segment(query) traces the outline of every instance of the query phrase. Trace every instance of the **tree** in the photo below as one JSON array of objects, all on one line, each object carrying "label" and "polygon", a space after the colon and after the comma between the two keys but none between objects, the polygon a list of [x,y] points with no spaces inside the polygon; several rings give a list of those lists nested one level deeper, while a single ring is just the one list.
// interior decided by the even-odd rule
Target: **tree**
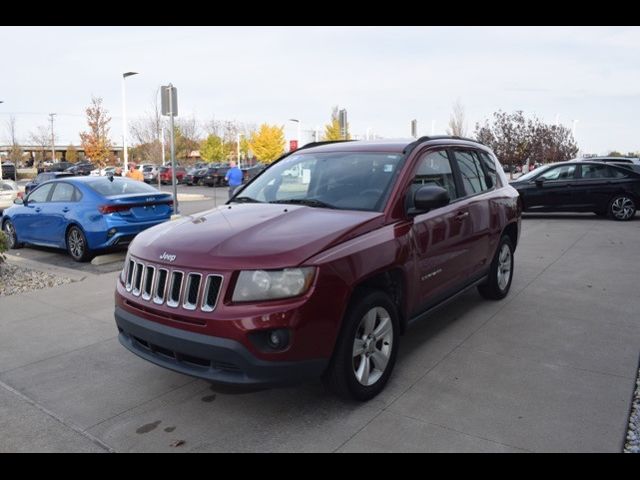
[{"label": "tree", "polygon": [[266,163],[272,162],[283,154],[285,145],[284,126],[271,126],[267,124],[262,124],[259,130],[251,135],[249,142],[250,148],[259,161]]},{"label": "tree", "polygon": [[195,117],[189,117],[175,121],[174,128],[174,136],[175,152],[176,158],[184,160],[188,159],[191,152],[198,149],[200,145],[200,128]]},{"label": "tree", "polygon": [[104,167],[112,156],[111,149],[111,143],[109,137],[109,124],[111,120],[106,109],[102,105],[102,98],[98,97],[92,97],[91,105],[85,110],[87,117],[87,122],[89,127],[89,131],[80,133],[81,143],[87,157],[99,167]]},{"label": "tree", "polygon": [[[502,163],[511,166],[528,162],[526,161],[544,163],[562,161],[575,157],[578,149],[570,129],[561,125],[553,125],[545,124],[535,117],[529,119],[525,118],[522,111],[517,111],[511,114],[501,111],[493,113],[493,121],[485,120],[484,125],[476,124],[475,135],[477,140],[491,148]],[[513,168],[509,168],[512,173]]]},{"label": "tree", "polygon": [[67,149],[65,154],[65,158],[67,162],[76,163],[78,159],[78,152],[76,148],[73,144],[70,144]]},{"label": "tree", "polygon": [[[143,163],[160,163],[162,159],[162,146],[161,134],[162,128],[168,123],[162,117],[158,102],[158,96],[154,95],[152,103],[152,112],[146,112],[143,117],[133,120],[129,129],[135,148],[133,158],[140,158]],[[167,143],[168,131],[165,140],[165,152]]]},{"label": "tree", "polygon": [[607,156],[618,157],[622,157],[625,156],[621,153],[617,151],[611,151]]},{"label": "tree", "polygon": [[[331,120],[328,124],[325,125],[325,129],[324,134],[322,138],[323,141],[340,140],[344,139],[341,133],[339,115],[339,111],[337,106],[335,106],[332,111]],[[349,125],[347,121],[346,130],[347,133],[346,138],[348,140],[352,138],[349,132]]]},{"label": "tree", "polygon": [[458,99],[454,104],[452,113],[449,122],[449,126],[446,131],[448,135],[458,136],[463,137],[466,135],[465,116],[465,111],[463,106]]},{"label": "tree", "polygon": [[18,165],[22,159],[23,153],[18,141],[16,131],[16,120],[15,116],[11,115],[7,121],[8,138],[10,147],[11,147],[8,153],[8,159],[16,165]]},{"label": "tree", "polygon": [[227,157],[228,151],[227,145],[225,145],[219,136],[211,134],[200,144],[200,155],[202,159],[208,162],[221,162]]},{"label": "tree", "polygon": [[36,152],[35,159],[38,162],[43,162],[46,158],[46,153],[50,147],[51,138],[49,130],[46,126],[38,126],[35,131],[34,131],[29,134],[29,141],[38,147],[40,149]]}]

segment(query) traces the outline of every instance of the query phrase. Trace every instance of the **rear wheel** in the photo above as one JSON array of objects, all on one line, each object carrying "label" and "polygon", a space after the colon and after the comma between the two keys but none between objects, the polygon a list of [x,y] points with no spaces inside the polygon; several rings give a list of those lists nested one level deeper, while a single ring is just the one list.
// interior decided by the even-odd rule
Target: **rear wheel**
[{"label": "rear wheel", "polygon": [[68,230],[66,238],[67,250],[70,256],[77,262],[86,262],[92,259],[93,255],[89,247],[85,236],[81,229],[75,226],[73,226]]},{"label": "rear wheel", "polygon": [[630,196],[626,194],[620,194],[613,197],[609,204],[608,211],[609,215],[615,220],[622,221],[627,221],[633,218],[636,212],[636,205],[634,199]]},{"label": "rear wheel", "polygon": [[7,245],[9,249],[17,249],[22,248],[23,244],[18,241],[16,232],[15,228],[10,220],[6,220],[3,227],[3,230],[8,240],[8,245]]},{"label": "rear wheel", "polygon": [[323,378],[326,386],[335,393],[344,398],[365,401],[374,397],[383,390],[389,378],[394,366],[398,348],[399,318],[396,307],[388,295],[380,291],[372,290],[361,293],[352,303],[345,317],[344,324],[337,342],[332,360]]},{"label": "rear wheel", "polygon": [[514,253],[513,245],[509,236],[504,235],[501,240],[491,264],[488,281],[485,284],[478,286],[478,291],[484,298],[498,300],[504,298],[508,293],[511,285],[514,267],[513,251]]}]

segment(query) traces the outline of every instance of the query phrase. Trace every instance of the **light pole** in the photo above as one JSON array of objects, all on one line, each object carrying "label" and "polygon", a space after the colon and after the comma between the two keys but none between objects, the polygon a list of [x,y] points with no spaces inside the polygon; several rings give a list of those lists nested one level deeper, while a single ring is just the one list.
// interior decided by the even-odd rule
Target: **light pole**
[{"label": "light pole", "polygon": [[237,136],[237,165],[241,170],[240,153],[240,138],[244,136],[244,134],[238,133]]},{"label": "light pole", "polygon": [[127,139],[127,130],[126,107],[126,100],[125,79],[130,76],[137,75],[137,72],[126,72],[122,74],[122,100],[123,122],[123,141],[124,163],[124,171],[127,172],[128,170],[128,162]]},{"label": "light pole", "polygon": [[[2,161],[0,158],[0,180],[4,179],[3,178],[2,165]],[[0,100],[0,104],[4,103],[4,101]],[[17,176],[17,171],[16,174]]]},{"label": "light pole", "polygon": [[52,153],[52,163],[56,163],[55,152],[55,147],[54,126],[54,117],[57,113],[50,113],[49,116],[50,116],[51,128],[51,137],[52,145],[51,143]]},{"label": "light pole", "polygon": [[297,119],[289,119],[289,121],[294,122],[297,124],[297,138],[296,136],[297,148],[301,147],[300,146],[300,134],[301,130],[300,121]]}]

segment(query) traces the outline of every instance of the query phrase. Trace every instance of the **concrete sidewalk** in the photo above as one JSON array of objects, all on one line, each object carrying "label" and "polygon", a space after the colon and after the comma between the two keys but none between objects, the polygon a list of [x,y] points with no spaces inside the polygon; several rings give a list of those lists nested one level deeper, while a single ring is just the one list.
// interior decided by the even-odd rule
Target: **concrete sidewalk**
[{"label": "concrete sidewalk", "polygon": [[317,381],[299,387],[240,394],[156,367],[134,356],[118,344],[113,316],[113,291],[118,272],[91,276],[70,285],[0,299],[0,444],[0,451],[392,451],[517,451],[622,452],[640,350],[638,266],[640,262],[640,218],[623,224],[588,215],[554,216],[529,216],[523,222],[523,234],[516,255],[515,277],[510,295],[502,302],[487,302],[472,290],[426,321],[411,328],[403,338],[396,368],[385,392],[367,404],[347,404],[326,393]]}]

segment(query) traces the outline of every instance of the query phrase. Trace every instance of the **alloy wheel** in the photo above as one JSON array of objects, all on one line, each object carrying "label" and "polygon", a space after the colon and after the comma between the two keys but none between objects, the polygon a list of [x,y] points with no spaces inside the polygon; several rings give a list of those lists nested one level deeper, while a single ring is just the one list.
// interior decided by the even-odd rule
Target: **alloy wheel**
[{"label": "alloy wheel", "polygon": [[499,254],[498,260],[497,277],[498,286],[502,291],[506,288],[509,283],[510,278],[511,274],[512,264],[512,256],[510,248],[507,244],[503,244]]},{"label": "alloy wheel", "polygon": [[613,202],[611,206],[611,210],[612,214],[616,219],[621,220],[626,220],[632,217],[635,213],[636,208],[633,200],[628,197],[623,196],[621,197],[617,197]]},{"label": "alloy wheel", "polygon": [[357,329],[353,345],[353,353],[352,364],[353,372],[357,380],[361,385],[368,386],[374,385],[384,374],[391,356],[393,344],[393,327],[391,317],[388,311],[382,307],[373,307],[362,318]]}]

